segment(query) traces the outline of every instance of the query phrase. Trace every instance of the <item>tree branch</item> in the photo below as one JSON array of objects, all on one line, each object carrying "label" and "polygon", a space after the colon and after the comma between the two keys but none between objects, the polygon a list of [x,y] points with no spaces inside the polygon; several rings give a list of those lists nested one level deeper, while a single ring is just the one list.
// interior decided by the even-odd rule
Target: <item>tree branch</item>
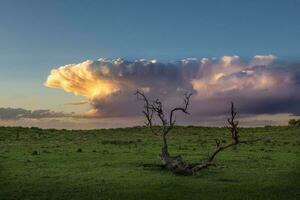
[{"label": "tree branch", "polygon": [[176,111],[181,111],[186,114],[189,114],[187,110],[189,105],[190,99],[192,95],[192,93],[186,93],[184,97],[184,107],[177,107],[171,110],[170,113],[169,126],[172,127],[175,125],[175,120],[173,120],[173,116]]},{"label": "tree branch", "polygon": [[144,110],[142,111],[145,116],[147,121],[145,122],[146,126],[150,127],[151,131],[156,134],[158,133],[154,131],[153,124],[153,119],[154,109],[153,105],[151,105],[149,101],[143,92],[141,92],[137,90],[135,93],[135,96],[136,94],[138,100],[140,100],[144,101]]},{"label": "tree branch", "polygon": [[235,121],[236,114],[237,114],[234,107],[234,103],[232,101],[231,103],[231,117],[227,120],[230,126],[229,128],[231,132],[231,135],[232,141],[224,145],[220,145],[220,142],[217,142],[217,144],[216,148],[213,152],[209,157],[207,161],[210,163],[212,162],[217,154],[223,150],[235,145],[236,145],[239,143],[238,126],[238,121]]},{"label": "tree branch", "polygon": [[228,148],[236,145],[240,143],[239,139],[238,128],[238,121],[235,121],[235,118],[237,114],[235,110],[234,104],[235,103],[231,102],[231,110],[230,112],[231,116],[227,120],[230,126],[228,128],[230,129],[232,141],[222,145],[219,139],[217,139],[215,140],[216,144],[215,150],[209,155],[207,160],[192,167],[191,169],[191,173],[194,173],[202,169],[206,168],[210,166],[216,166],[216,165],[213,161],[217,154],[224,150]]}]

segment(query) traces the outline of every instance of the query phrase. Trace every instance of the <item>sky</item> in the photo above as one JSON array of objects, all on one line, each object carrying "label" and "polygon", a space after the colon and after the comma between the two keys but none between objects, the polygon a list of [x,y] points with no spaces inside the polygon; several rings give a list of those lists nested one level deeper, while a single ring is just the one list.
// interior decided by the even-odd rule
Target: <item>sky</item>
[{"label": "sky", "polygon": [[67,0],[30,0],[26,1],[0,0],[0,125],[38,126],[45,128],[74,128],[78,129],[132,126],[144,124],[141,111],[143,105],[135,99],[133,94],[136,89],[142,90],[151,98],[161,98],[167,110],[173,106],[181,104],[182,94],[187,91],[192,92],[191,109],[191,116],[178,116],[182,124],[223,125],[230,101],[235,101],[240,112],[240,117],[244,124],[253,126],[270,125],[285,125],[290,118],[298,118],[300,111],[299,101],[300,69],[300,1],[296,0],[275,1],[271,0],[248,1],[244,0],[184,0],[161,1],[155,0],[148,1],[126,0],[87,1]]}]

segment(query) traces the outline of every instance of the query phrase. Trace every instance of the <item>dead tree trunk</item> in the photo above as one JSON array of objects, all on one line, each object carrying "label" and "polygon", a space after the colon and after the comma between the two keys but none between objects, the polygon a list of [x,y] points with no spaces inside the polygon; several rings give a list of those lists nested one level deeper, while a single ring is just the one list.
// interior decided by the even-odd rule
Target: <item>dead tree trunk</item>
[{"label": "dead tree trunk", "polygon": [[160,154],[162,162],[164,165],[167,164],[170,156],[168,149],[167,138],[167,134],[165,133],[164,132],[162,137],[163,139],[163,145],[161,150],[161,154]]},{"label": "dead tree trunk", "polygon": [[[218,138],[216,141],[216,146],[212,153],[208,157],[207,159],[195,164],[190,164],[183,160],[183,158],[179,155],[175,156],[171,156],[168,149],[167,136],[169,132],[173,129],[175,124],[174,115],[175,111],[180,111],[186,114],[189,114],[187,110],[189,105],[191,94],[185,94],[184,99],[184,107],[177,107],[171,110],[169,116],[169,121],[165,116],[162,105],[162,102],[158,100],[152,101],[150,102],[147,98],[143,92],[137,91],[136,96],[140,99],[144,101],[144,108],[143,112],[147,120],[146,125],[150,128],[152,132],[156,134],[161,133],[163,142],[160,155],[162,164],[166,168],[171,170],[176,173],[187,175],[191,175],[203,169],[207,168],[211,166],[217,166],[214,162],[214,158],[222,151],[230,147],[235,146],[240,143],[247,143],[247,141],[240,141],[238,131],[238,121],[235,121],[236,113],[233,102],[231,102],[231,107],[230,118],[228,118],[229,128],[231,135],[231,141],[223,145]],[[153,125],[153,115],[155,114],[161,122],[161,128],[158,132],[154,130]]]},{"label": "dead tree trunk", "polygon": [[[182,107],[177,107],[171,110],[169,115],[169,119],[168,121],[163,110],[162,102],[161,101],[157,99],[154,101],[149,101],[145,95],[145,94],[137,90],[136,94],[137,98],[143,100],[145,104],[144,103],[144,108],[143,113],[145,116],[147,120],[146,124],[151,130],[153,132],[156,134],[161,134],[163,143],[160,155],[162,163],[165,167],[173,169],[173,168],[177,168],[177,165],[179,165],[183,164],[181,157],[182,156],[175,156],[171,157],[169,153],[168,147],[167,138],[168,133],[172,130],[175,124],[175,120],[172,118],[175,116],[173,116],[176,111],[180,111],[186,114],[190,114],[187,111],[191,94],[185,94],[184,101],[184,106]],[[155,114],[156,114],[158,119],[161,121],[161,128],[157,133],[154,129],[153,126],[153,122],[152,122],[154,113]]]}]

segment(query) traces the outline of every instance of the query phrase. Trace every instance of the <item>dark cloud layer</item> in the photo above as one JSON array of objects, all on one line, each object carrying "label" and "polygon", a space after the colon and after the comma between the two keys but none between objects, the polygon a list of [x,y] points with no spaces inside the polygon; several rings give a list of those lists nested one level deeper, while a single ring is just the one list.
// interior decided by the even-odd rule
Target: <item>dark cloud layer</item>
[{"label": "dark cloud layer", "polygon": [[0,120],[9,120],[28,119],[36,119],[51,118],[55,118],[66,117],[70,115],[60,112],[56,112],[48,110],[28,110],[21,108],[0,108]]},{"label": "dark cloud layer", "polygon": [[300,64],[294,63],[281,63],[276,60],[275,56],[269,55],[258,55],[247,61],[241,59],[237,56],[225,56],[220,58],[184,59],[176,62],[162,63],[155,60],[143,60],[129,61],[121,59],[100,59],[96,61],[87,61],[77,64],[71,64],[56,68],[52,70],[45,84],[47,87],[58,88],[87,98],[87,102],[91,105],[92,109],[85,114],[86,116],[99,117],[124,116],[132,116],[137,115],[140,111],[141,103],[136,100],[134,96],[134,91],[139,90],[144,91],[146,95],[152,98],[160,98],[163,102],[167,109],[174,105],[181,103],[181,97],[187,90],[194,94],[191,101],[191,113],[196,116],[205,115],[210,116],[223,115],[227,113],[230,101],[234,101],[242,114],[266,114],[283,113],[300,114]]}]

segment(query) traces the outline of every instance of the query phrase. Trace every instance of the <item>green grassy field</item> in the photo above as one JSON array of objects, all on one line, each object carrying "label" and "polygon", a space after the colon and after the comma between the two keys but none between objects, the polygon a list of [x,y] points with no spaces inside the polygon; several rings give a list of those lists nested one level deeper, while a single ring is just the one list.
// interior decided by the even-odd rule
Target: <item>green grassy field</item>
[{"label": "green grassy field", "polygon": [[[288,127],[240,128],[240,134],[243,139],[264,138],[264,140],[251,144],[240,145],[235,149],[230,149],[223,152],[217,157],[218,164],[224,165],[224,168],[211,168],[204,170],[193,176],[183,176],[175,175],[171,172],[146,164],[160,164],[159,155],[161,143],[161,138],[151,134],[147,128],[133,128],[81,131],[53,130],[45,130],[34,128],[0,128],[0,199],[56,199],[160,199],[300,199],[300,129]],[[171,154],[182,154],[187,161],[195,162],[207,156],[214,146],[214,139],[219,138],[227,139],[228,131],[224,128],[177,127],[168,135]]]}]

